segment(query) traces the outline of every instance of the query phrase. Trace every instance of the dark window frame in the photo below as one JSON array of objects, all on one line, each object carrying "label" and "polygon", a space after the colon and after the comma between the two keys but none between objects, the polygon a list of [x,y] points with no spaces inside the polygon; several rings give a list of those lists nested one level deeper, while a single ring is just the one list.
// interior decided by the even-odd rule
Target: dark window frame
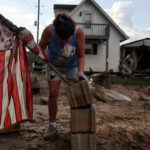
[{"label": "dark window frame", "polygon": [[[97,44],[89,44],[89,43],[85,45],[85,54],[88,55],[97,55],[98,54],[97,49]],[[86,48],[86,46],[89,46],[89,48]],[[91,49],[90,47],[91,45]]]}]

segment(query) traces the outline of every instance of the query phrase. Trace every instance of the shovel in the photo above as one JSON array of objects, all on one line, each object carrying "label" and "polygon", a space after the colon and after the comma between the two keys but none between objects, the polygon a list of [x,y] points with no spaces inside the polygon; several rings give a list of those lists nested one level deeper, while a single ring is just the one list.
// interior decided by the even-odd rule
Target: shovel
[{"label": "shovel", "polygon": [[79,81],[75,83],[72,83],[65,78],[56,68],[55,66],[50,63],[48,64],[50,68],[56,72],[67,84],[68,85],[66,89],[67,94],[70,106],[72,107],[70,108],[76,108],[85,106],[89,106],[92,102],[92,100],[90,92],[87,81],[83,80]]}]

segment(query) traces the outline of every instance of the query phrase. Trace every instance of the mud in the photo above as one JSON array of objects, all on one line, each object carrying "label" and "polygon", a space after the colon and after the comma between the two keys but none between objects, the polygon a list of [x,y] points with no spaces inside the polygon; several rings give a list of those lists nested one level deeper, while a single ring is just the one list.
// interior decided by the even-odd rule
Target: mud
[{"label": "mud", "polygon": [[[117,101],[103,102],[96,100],[98,99],[93,98],[93,102],[96,110],[96,150],[150,150],[150,86],[137,86],[113,84],[112,89],[132,98],[132,102],[126,101]],[[58,106],[57,125],[59,133],[58,139],[53,141],[46,141],[43,139],[43,135],[46,131],[48,126],[48,109],[47,105],[48,95],[48,86],[46,80],[40,80],[40,84],[41,88],[39,93],[33,95],[34,103],[34,119],[31,123],[27,121],[21,124],[21,128],[19,132],[10,134],[0,135],[0,150],[71,150],[70,139],[70,107],[65,92],[64,83],[62,83],[58,101]]]}]

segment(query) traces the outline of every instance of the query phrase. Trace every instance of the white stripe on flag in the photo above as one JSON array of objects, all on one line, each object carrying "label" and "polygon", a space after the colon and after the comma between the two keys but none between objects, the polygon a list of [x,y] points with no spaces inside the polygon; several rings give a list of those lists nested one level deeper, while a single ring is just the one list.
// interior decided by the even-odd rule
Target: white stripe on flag
[{"label": "white stripe on flag", "polygon": [[16,116],[14,104],[12,96],[11,98],[10,103],[8,108],[10,116],[11,122],[11,124],[16,123]]},{"label": "white stripe on flag", "polygon": [[37,45],[37,46],[39,50],[39,52],[38,56],[44,60],[45,58],[42,52],[40,47]]},{"label": "white stripe on flag", "polygon": [[29,49],[34,49],[34,47],[36,44],[34,40],[34,39],[30,40],[26,45]]},{"label": "white stripe on flag", "polygon": [[[21,71],[20,60],[20,56],[19,58],[20,53],[19,46],[18,49],[18,54],[16,64],[16,69],[15,67],[16,71],[15,69],[16,75],[16,80],[17,84],[18,94],[20,102],[21,109],[22,115],[22,120],[25,119],[27,119],[27,116],[25,108],[26,108],[26,102],[25,104],[26,99],[24,92],[26,92],[26,88],[25,90],[24,87],[21,75]],[[25,73],[23,79],[26,78],[26,74]]]}]

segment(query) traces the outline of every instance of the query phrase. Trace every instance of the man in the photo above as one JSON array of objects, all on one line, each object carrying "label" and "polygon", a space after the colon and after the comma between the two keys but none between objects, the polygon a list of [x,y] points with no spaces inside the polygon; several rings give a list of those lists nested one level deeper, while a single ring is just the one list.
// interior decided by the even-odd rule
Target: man
[{"label": "man", "polygon": [[[65,74],[68,80],[77,80],[80,78],[84,78],[82,79],[88,80],[86,76],[85,76],[83,72],[84,70],[85,57],[84,53],[85,39],[82,29],[77,27],[74,22],[70,17],[63,13],[57,16],[54,20],[52,25],[47,26],[43,31],[41,39],[39,43],[39,45],[44,51],[47,47],[47,55],[50,61],[61,73]],[[44,135],[44,139],[48,140],[52,138],[53,137],[57,136],[56,118],[57,112],[57,100],[59,91],[60,83],[60,77],[56,73],[51,76],[52,72],[54,73],[51,68],[50,69],[47,65],[46,70],[47,78],[49,86],[49,100],[48,104],[49,112],[49,118],[50,124],[48,128],[48,132]]]}]

